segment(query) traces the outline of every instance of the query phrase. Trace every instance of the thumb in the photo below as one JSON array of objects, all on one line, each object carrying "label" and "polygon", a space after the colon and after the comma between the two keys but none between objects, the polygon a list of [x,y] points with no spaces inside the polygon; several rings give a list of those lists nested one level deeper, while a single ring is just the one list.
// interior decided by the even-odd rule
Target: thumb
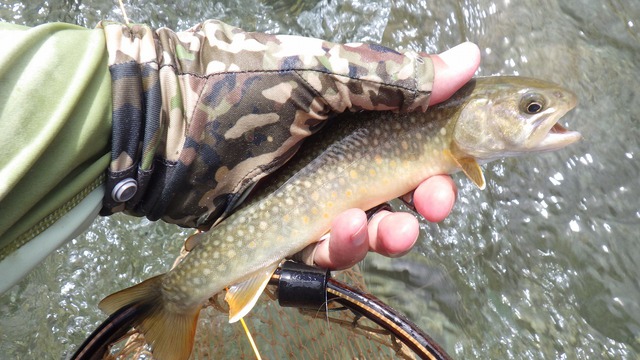
[{"label": "thumb", "polygon": [[430,105],[436,104],[447,99],[472,78],[480,63],[480,50],[476,44],[469,42],[465,42],[454,47],[438,55],[430,55],[434,65],[434,80],[432,92],[430,99]]}]

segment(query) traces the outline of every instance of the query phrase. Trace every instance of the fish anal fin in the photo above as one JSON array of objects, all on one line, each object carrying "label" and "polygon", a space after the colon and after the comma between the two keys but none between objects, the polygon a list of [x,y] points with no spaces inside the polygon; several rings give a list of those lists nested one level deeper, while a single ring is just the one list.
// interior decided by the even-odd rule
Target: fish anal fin
[{"label": "fish anal fin", "polygon": [[225,300],[229,306],[229,322],[232,323],[236,322],[247,314],[252,309],[270,280],[272,275],[278,267],[278,262],[259,270],[252,274],[243,281],[229,287],[225,296]]},{"label": "fish anal fin", "polygon": [[481,167],[473,157],[456,155],[448,149],[445,149],[445,153],[452,158],[454,162],[458,165],[466,176],[481,190],[485,189],[486,185],[485,179]]},{"label": "fish anal fin", "polygon": [[188,360],[192,350],[198,317],[202,306],[195,306],[189,309],[177,309],[169,304],[165,303],[161,290],[163,275],[159,275],[134,286],[115,293],[102,300],[99,305],[102,310],[110,314],[115,312],[124,307],[133,307],[137,310],[127,315],[131,317],[130,323],[140,332],[144,335],[146,342],[151,346],[154,359],[165,360],[165,359]]}]

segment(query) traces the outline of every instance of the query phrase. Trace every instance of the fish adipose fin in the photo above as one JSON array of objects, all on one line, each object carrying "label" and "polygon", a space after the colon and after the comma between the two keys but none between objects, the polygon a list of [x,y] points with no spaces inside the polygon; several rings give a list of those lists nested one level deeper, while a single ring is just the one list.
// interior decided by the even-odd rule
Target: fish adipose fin
[{"label": "fish adipose fin", "polygon": [[245,280],[228,288],[225,296],[225,300],[229,305],[229,322],[232,323],[236,322],[246,315],[252,309],[280,263],[276,263],[259,270],[252,274]]},{"label": "fish adipose fin", "polygon": [[177,311],[164,302],[161,287],[164,274],[149,279],[137,285],[120,291],[108,296],[100,302],[99,307],[109,314],[116,312],[122,308],[133,306],[136,310],[128,314],[131,318],[130,323],[145,336],[145,340],[151,347],[154,358],[160,360],[167,360],[188,359],[193,346],[197,320],[202,306],[197,306],[187,311]]},{"label": "fish adipose fin", "polygon": [[444,149],[445,153],[452,158],[455,163],[460,167],[463,172],[480,190],[484,190],[486,186],[485,179],[482,170],[480,166],[474,158],[468,157],[462,157],[454,155],[449,149]]}]

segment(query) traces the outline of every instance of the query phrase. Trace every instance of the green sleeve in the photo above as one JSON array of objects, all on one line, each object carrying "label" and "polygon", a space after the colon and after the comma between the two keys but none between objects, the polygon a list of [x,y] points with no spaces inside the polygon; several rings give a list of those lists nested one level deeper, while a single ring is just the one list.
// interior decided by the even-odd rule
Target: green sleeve
[{"label": "green sleeve", "polygon": [[103,30],[92,30],[68,24],[54,23],[30,28],[0,22],[0,262],[37,236],[66,214],[102,183],[109,160],[111,125],[111,84],[108,66]]}]

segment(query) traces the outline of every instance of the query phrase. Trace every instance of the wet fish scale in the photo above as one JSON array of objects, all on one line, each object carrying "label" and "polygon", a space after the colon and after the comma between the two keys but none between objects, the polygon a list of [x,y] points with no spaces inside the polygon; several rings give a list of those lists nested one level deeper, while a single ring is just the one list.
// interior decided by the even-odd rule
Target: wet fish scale
[{"label": "wet fish scale", "polygon": [[[367,209],[391,198],[399,196],[417,185],[425,172],[446,172],[456,164],[441,154],[446,141],[439,130],[444,126],[445,114],[439,119],[417,120],[423,114],[415,114],[405,118],[399,118],[394,113],[381,116],[337,129],[331,129],[341,134],[346,133],[351,134],[298,173],[285,185],[259,203],[231,216],[213,230],[209,239],[227,239],[218,245],[214,245],[214,241],[206,241],[180,265],[181,269],[192,269],[183,273],[176,271],[167,277],[164,284],[167,289],[178,284],[188,284],[190,294],[182,294],[189,298],[201,300],[210,296],[213,289],[204,289],[192,283],[202,284],[201,266],[211,266],[213,271],[226,271],[215,278],[219,285],[217,291],[251,273],[252,269],[246,266],[250,259],[253,264],[269,265],[300,250],[317,239],[328,230],[332,219],[344,210],[356,207]],[[260,252],[246,246],[248,241],[237,235],[238,231],[246,232],[248,238],[260,243]],[[260,234],[251,231],[250,225],[257,223]],[[209,261],[215,253],[221,254],[218,262]],[[310,191],[305,182],[314,184]],[[413,135],[417,132],[421,133],[420,140]],[[382,146],[373,146],[373,139]]]}]

